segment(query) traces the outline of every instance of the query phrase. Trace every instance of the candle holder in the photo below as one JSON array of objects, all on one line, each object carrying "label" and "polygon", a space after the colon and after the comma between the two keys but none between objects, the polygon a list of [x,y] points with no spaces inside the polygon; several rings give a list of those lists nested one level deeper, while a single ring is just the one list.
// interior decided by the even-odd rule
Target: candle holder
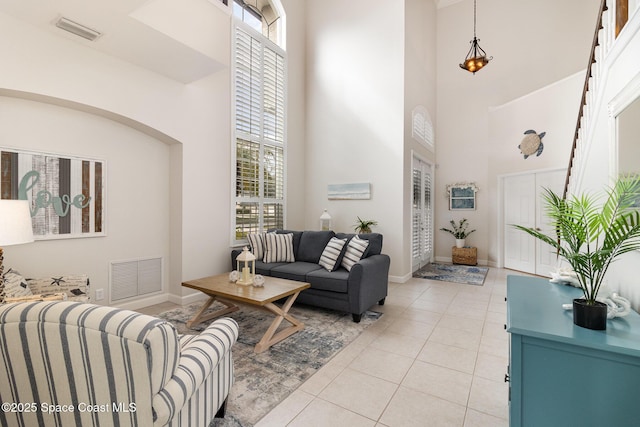
[{"label": "candle holder", "polygon": [[254,281],[255,273],[255,262],[256,258],[248,249],[248,247],[244,246],[242,253],[239,254],[236,259],[237,265],[237,270],[239,273],[239,277],[236,283],[242,285],[252,285]]}]

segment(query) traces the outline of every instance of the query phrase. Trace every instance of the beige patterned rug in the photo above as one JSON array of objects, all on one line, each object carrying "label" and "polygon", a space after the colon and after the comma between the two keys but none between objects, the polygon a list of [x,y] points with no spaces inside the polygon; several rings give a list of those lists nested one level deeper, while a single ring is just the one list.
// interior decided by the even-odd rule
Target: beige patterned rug
[{"label": "beige patterned rug", "polygon": [[[353,323],[351,314],[296,304],[289,313],[304,322],[305,329],[291,336],[260,354],[255,354],[252,349],[265,332],[273,317],[269,312],[242,305],[240,310],[229,315],[238,322],[240,330],[239,338],[232,350],[235,368],[235,383],[229,396],[225,419],[212,422],[211,427],[251,427],[314,373],[381,316],[381,312],[364,312],[361,323]],[[185,322],[190,319],[202,304],[198,303],[161,313],[158,317],[165,319],[174,324],[180,333],[196,333],[204,328],[208,322],[195,326],[193,330],[186,328]],[[217,310],[223,306],[214,304],[209,310]],[[288,322],[284,321],[282,326],[289,326]]]}]

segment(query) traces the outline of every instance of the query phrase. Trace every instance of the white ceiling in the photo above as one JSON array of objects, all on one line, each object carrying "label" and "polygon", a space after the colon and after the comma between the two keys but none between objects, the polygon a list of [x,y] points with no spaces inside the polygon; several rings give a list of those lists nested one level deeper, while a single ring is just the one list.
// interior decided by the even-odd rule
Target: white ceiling
[{"label": "white ceiling", "polygon": [[[0,0],[0,12],[12,16],[51,34],[68,39],[158,73],[175,80],[186,83],[192,82],[217,71],[224,66],[210,53],[186,39],[179,40],[175,33],[175,28],[188,28],[192,17],[194,22],[202,19],[202,7],[217,8],[216,0],[4,0]],[[62,16],[104,34],[99,38],[92,42],[57,28],[54,23]],[[185,10],[192,11],[190,16],[186,13],[175,13],[178,7],[180,12]],[[162,22],[157,18],[163,14]],[[166,22],[173,18],[176,22]]]}]

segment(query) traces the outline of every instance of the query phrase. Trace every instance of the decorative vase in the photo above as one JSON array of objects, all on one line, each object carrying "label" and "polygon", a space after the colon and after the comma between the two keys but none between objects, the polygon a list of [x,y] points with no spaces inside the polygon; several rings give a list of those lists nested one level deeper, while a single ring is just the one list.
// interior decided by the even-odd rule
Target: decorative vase
[{"label": "decorative vase", "polygon": [[465,245],[465,240],[467,239],[456,239],[456,247],[459,248],[463,248]]},{"label": "decorative vase", "polygon": [[573,299],[573,319],[575,325],[589,329],[596,330],[606,330],[607,318],[607,304],[597,301],[593,304],[588,304],[585,299]]}]

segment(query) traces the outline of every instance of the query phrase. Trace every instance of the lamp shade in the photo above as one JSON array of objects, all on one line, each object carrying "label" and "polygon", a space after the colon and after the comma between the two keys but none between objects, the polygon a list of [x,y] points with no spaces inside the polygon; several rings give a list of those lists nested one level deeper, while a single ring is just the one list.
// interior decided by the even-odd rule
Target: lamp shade
[{"label": "lamp shade", "polygon": [[29,202],[25,200],[0,200],[0,247],[5,246],[34,242],[31,217],[29,206]]}]

